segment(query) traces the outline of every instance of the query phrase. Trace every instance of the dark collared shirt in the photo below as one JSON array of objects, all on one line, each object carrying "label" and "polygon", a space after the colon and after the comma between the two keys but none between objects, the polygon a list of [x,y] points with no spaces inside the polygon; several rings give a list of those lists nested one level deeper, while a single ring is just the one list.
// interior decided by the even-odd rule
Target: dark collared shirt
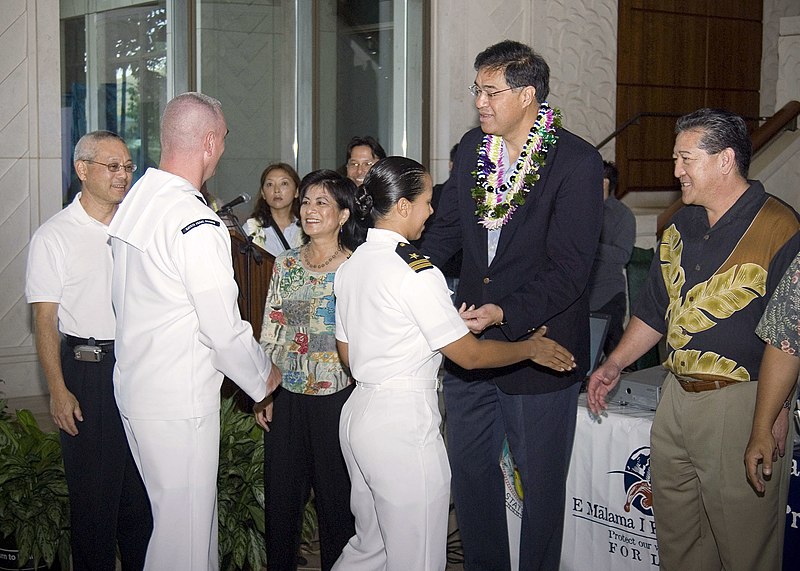
[{"label": "dark collared shirt", "polygon": [[[682,375],[708,375],[742,381],[756,379],[765,345],[754,332],[774,289],[800,247],[798,215],[793,209],[767,194],[759,181],[750,181],[750,187],[713,227],[709,227],[706,210],[700,206],[687,206],[678,211],[665,231],[651,266],[646,288],[639,299],[634,314],[652,328],[666,335],[669,355],[664,364],[667,369]],[[741,239],[752,225],[754,230],[767,228],[767,236],[747,242]],[[769,214],[766,220],[752,223],[763,207]],[[729,258],[736,248],[738,263],[731,264]],[[770,197],[773,202],[770,210],[764,205]]]}]

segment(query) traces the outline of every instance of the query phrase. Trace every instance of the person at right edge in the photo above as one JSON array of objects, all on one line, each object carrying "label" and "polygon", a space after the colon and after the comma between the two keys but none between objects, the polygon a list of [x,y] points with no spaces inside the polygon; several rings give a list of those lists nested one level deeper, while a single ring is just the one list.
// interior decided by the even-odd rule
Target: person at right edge
[{"label": "person at right edge", "polygon": [[[664,231],[644,290],[621,341],[603,365],[591,375],[588,385],[588,407],[599,415],[606,407],[607,395],[617,384],[622,370],[666,336],[668,356],[662,365],[668,370],[651,430],[651,485],[661,570],[723,569],[727,571],[780,570],[789,473],[783,458],[776,462],[771,484],[761,494],[749,485],[742,463],[756,404],[759,372],[765,345],[755,332],[770,297],[800,247],[800,225],[796,211],[766,192],[760,182],[747,179],[753,147],[744,120],[730,111],[704,108],[679,118],[675,127],[674,174],[680,182],[683,204]],[[779,414],[772,429],[782,457],[788,430],[788,413]]]},{"label": "person at right edge", "polygon": [[456,299],[469,330],[487,339],[518,340],[542,325],[547,327],[548,336],[574,355],[577,368],[559,373],[527,361],[497,369],[463,370],[449,362],[444,380],[447,438],[454,498],[467,571],[509,570],[510,555],[500,457],[506,436],[521,476],[524,498],[519,556],[520,570],[559,569],[567,477],[576,424],[578,392],[589,366],[589,300],[587,283],[599,241],[603,213],[602,158],[590,144],[561,127],[560,112],[548,104],[549,68],[544,59],[524,44],[507,40],[483,50],[475,60],[476,77],[471,89],[480,118],[480,127],[466,133],[459,144],[451,177],[442,191],[439,211],[418,248],[440,267],[460,248],[464,253]]}]

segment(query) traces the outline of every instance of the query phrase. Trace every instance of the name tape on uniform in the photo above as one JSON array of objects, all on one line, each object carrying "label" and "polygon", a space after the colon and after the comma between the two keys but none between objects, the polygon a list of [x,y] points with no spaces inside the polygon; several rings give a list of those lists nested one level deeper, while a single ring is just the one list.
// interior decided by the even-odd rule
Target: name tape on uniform
[{"label": "name tape on uniform", "polygon": [[220,222],[216,220],[210,219],[199,219],[189,224],[180,230],[184,235],[196,227],[206,224],[211,224],[215,226],[219,226]]}]

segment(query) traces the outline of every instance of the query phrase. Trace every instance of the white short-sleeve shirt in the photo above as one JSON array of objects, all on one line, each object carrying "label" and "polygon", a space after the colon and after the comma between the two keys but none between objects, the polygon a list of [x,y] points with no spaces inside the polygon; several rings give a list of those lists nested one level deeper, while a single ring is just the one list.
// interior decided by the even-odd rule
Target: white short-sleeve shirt
[{"label": "white short-sleeve shirt", "polygon": [[112,253],[107,232],[108,227],[87,214],[80,202],[80,192],[70,205],[44,223],[33,235],[29,248],[25,292],[27,303],[47,302],[59,304],[58,313],[58,328],[61,333],[84,338],[92,337],[104,340],[115,339],[115,322],[111,297]]},{"label": "white short-sleeve shirt", "polygon": [[[249,218],[242,227],[247,235],[253,237],[253,243],[257,245],[276,257],[286,250],[283,244],[275,231],[271,226],[264,228],[260,224],[255,218]],[[301,246],[303,232],[299,224],[293,222],[282,231],[284,237],[289,244],[290,248],[295,248]]]},{"label": "white short-sleeve shirt", "polygon": [[454,307],[443,274],[436,268],[425,263],[426,269],[415,269],[397,251],[399,243],[413,249],[400,234],[387,230],[373,228],[368,231],[367,239],[337,271],[334,283],[334,292],[336,296],[336,339],[348,343],[350,367],[356,381],[376,384],[395,379],[409,379],[436,380],[442,357],[438,350],[468,334],[468,329]]}]

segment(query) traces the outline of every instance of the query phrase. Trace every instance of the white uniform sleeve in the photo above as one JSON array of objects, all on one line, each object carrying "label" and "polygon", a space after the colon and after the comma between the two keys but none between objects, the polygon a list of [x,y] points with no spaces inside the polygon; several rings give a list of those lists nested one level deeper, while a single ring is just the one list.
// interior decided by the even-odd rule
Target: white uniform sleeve
[{"label": "white uniform sleeve", "polygon": [[57,241],[48,239],[37,232],[32,238],[29,249],[26,273],[25,295],[28,303],[44,302],[61,303],[62,295],[64,286],[62,278],[65,274],[63,266],[64,256],[60,246]]},{"label": "white uniform sleeve", "polygon": [[[349,343],[344,324],[344,320],[340,308],[338,301],[335,305],[335,339],[344,343]],[[337,269],[334,280],[334,295],[336,295],[336,286],[340,273]],[[344,264],[341,265],[339,269],[343,268]]]},{"label": "white uniform sleeve", "polygon": [[251,325],[242,320],[237,304],[238,288],[234,280],[230,252],[230,241],[224,226],[214,214],[201,224],[193,223],[176,235],[176,264],[180,273],[190,301],[194,306],[199,322],[199,340],[211,349],[213,366],[239,385],[256,403],[266,396],[266,379],[271,369],[271,362],[253,337]]},{"label": "white uniform sleeve", "polygon": [[402,297],[400,302],[404,307],[405,313],[415,321],[432,351],[436,351],[466,335],[469,331],[452,302],[444,277],[436,267],[418,273],[412,272],[406,275],[400,289]]}]

